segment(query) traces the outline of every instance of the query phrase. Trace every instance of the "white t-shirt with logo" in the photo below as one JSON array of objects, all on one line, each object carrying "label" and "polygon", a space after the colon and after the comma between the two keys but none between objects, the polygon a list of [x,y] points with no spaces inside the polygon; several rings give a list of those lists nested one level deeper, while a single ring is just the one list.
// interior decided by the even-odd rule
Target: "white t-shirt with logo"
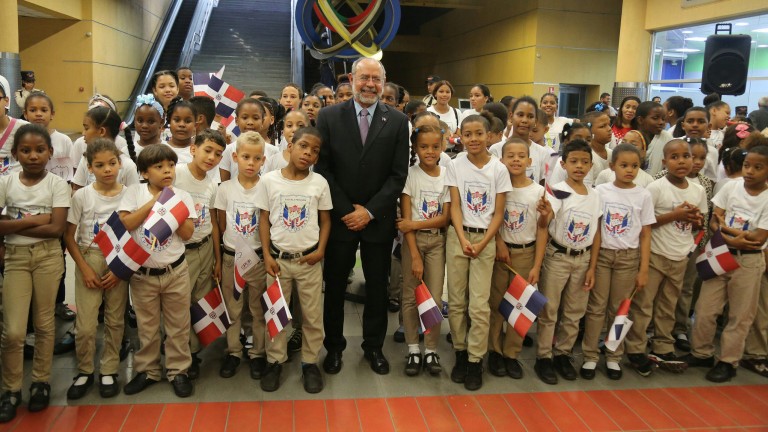
[{"label": "white t-shirt with logo", "polygon": [[499,232],[502,238],[505,242],[519,245],[524,245],[532,242],[536,240],[537,225],[538,213],[536,209],[538,202],[544,192],[544,187],[535,182],[522,188],[515,188],[510,192],[506,192],[506,197],[504,214],[504,218]]},{"label": "white t-shirt with logo", "polygon": [[576,250],[584,249],[592,244],[597,229],[599,229],[598,222],[602,212],[602,204],[599,194],[587,186],[587,195],[581,195],[577,193],[564,181],[553,185],[551,189],[569,192],[570,196],[561,200],[551,195],[546,196],[552,206],[554,217],[548,228],[549,235],[554,241],[562,246]]},{"label": "white t-shirt with logo", "polygon": [[497,158],[491,158],[482,168],[478,168],[466,157],[454,159],[447,169],[444,185],[457,187],[462,202],[453,205],[461,205],[464,227],[487,229],[493,217],[496,195],[508,192],[512,190],[509,174],[505,166]]},{"label": "white t-shirt with logo", "polygon": [[440,167],[440,174],[436,177],[431,176],[425,172],[419,165],[415,165],[409,168],[407,179],[402,193],[408,195],[411,201],[411,220],[416,221],[422,221],[443,215],[444,204],[449,194],[447,187],[445,183],[446,168]]},{"label": "white t-shirt with logo", "polygon": [[73,159],[74,149],[72,141],[68,136],[57,131],[54,131],[50,134],[53,147],[53,154],[46,166],[48,171],[60,177],[66,181],[71,181],[74,170],[80,159]]},{"label": "white t-shirt with logo", "polygon": [[[724,185],[720,191],[713,197],[712,202],[714,205],[725,210],[724,221],[727,226],[733,229],[752,232],[761,229],[768,230],[768,189],[755,196],[749,195],[744,186],[744,180],[740,178],[731,181]],[[765,249],[766,244],[763,244],[762,249]]]},{"label": "white t-shirt with logo", "polygon": [[531,141],[529,144],[529,150],[531,161],[531,165],[526,168],[526,176],[532,179],[536,183],[540,183],[541,180],[545,178],[546,170],[546,164],[549,159],[551,154],[553,153],[551,149],[537,144]]},{"label": "white t-shirt with logo", "polygon": [[452,134],[459,128],[460,124],[459,122],[461,115],[457,109],[449,106],[448,112],[444,113],[440,113],[436,110],[434,105],[428,106],[427,111],[431,112],[438,115],[440,120],[447,124],[449,129],[447,132],[449,132]]},{"label": "white t-shirt with logo", "polygon": [[[684,202],[697,206],[706,220],[706,214],[708,210],[706,193],[703,187],[689,180],[687,188],[681,189],[669,182],[665,176],[648,185],[647,190],[652,194],[655,216],[663,215],[671,212],[678,206]],[[674,261],[680,261],[686,258],[694,244],[692,223],[681,221],[674,221],[657,227],[652,230],[651,251]]]},{"label": "white t-shirt with logo", "polygon": [[[126,186],[129,186],[139,184],[139,176],[136,164],[133,161],[130,157],[123,153],[121,153],[120,158],[121,165],[117,177],[117,182]],[[72,179],[72,183],[81,187],[84,187],[93,183],[96,181],[95,175],[89,172],[87,164],[87,158],[83,156],[78,164],[77,169]]]},{"label": "white t-shirt with logo", "polygon": [[[71,191],[67,183],[59,177],[49,173],[39,182],[32,186],[25,186],[20,179],[21,170],[0,177],[0,207],[5,208],[5,215],[11,219],[21,219],[29,216],[41,214],[52,214],[53,208],[69,208],[71,203]],[[4,243],[14,245],[31,245],[48,239],[23,236],[18,234],[6,234]]]},{"label": "white t-shirt with logo", "polygon": [[114,196],[107,196],[103,195],[94,189],[93,185],[89,185],[75,192],[72,198],[72,205],[68,213],[67,222],[77,226],[76,240],[79,246],[83,247],[98,248],[98,246],[93,240],[96,235],[101,231],[103,226],[114,212],[118,211],[121,201],[127,190],[127,187],[123,186],[120,192]]},{"label": "white t-shirt with logo", "polygon": [[[131,231],[132,238],[146,251],[150,254],[149,258],[142,266],[148,268],[163,268],[177,261],[185,251],[183,241],[176,232],[163,242],[157,241],[154,235],[144,228],[143,223],[138,228]],[[119,205],[119,211],[133,212],[154,198],[149,189],[149,184],[137,184],[128,187]],[[189,211],[189,219],[195,219],[195,207],[191,196],[184,190],[174,187],[173,192],[178,196]]]},{"label": "white t-shirt with logo", "polygon": [[[17,130],[22,126],[29,123],[21,119],[17,119],[5,142],[0,151],[0,176],[6,176],[13,172],[17,172],[21,170],[21,167],[16,159],[12,156],[11,151],[14,141],[14,137]],[[7,128],[0,131],[0,137],[5,134]]]},{"label": "white t-shirt with logo", "polygon": [[255,203],[258,208],[269,211],[270,231],[270,239],[275,248],[283,252],[295,253],[305,251],[318,243],[320,234],[319,211],[332,210],[332,203],[329,185],[321,175],[310,171],[307,177],[301,180],[292,180],[285,178],[280,169],[265,174],[256,186],[256,192]]},{"label": "white t-shirt with logo", "polygon": [[[607,149],[607,159],[604,159],[593,150],[591,151],[592,155],[592,167],[583,180],[584,184],[589,187],[594,187],[596,183],[596,180],[600,173],[606,169],[609,169],[609,162],[612,156],[612,150]],[[559,158],[553,169],[553,173],[550,182],[552,184],[558,183],[567,179],[567,173],[560,163],[563,158]]]},{"label": "white t-shirt with logo", "polygon": [[187,244],[191,244],[199,242],[212,233],[211,212],[214,206],[217,190],[217,185],[208,175],[202,180],[196,179],[189,170],[188,164],[176,165],[175,186],[189,193],[194,202],[195,212],[193,216],[194,224],[194,232],[191,238],[183,243]]},{"label": "white t-shirt with logo", "polygon": [[[613,183],[616,179],[614,171],[608,168],[600,172],[597,177],[595,181],[595,186],[608,183]],[[646,187],[655,180],[652,176],[645,171],[640,168],[636,177],[634,180],[635,184],[644,188],[648,188]]]},{"label": "white t-shirt with logo", "polygon": [[258,229],[259,221],[259,210],[255,204],[257,188],[258,183],[248,190],[244,188],[235,175],[235,177],[219,185],[214,206],[215,208],[226,212],[226,228],[223,234],[224,245],[231,250],[235,250],[235,236],[241,236],[252,249],[257,249],[261,247]]},{"label": "white t-shirt with logo", "polygon": [[651,194],[644,188],[639,186],[629,189],[623,189],[616,187],[612,182],[596,186],[595,190],[600,195],[603,207],[603,215],[601,237],[601,248],[613,250],[638,249],[641,230],[645,226],[651,225],[656,222]]},{"label": "white t-shirt with logo", "polygon": [[[230,178],[234,178],[237,177],[239,171],[237,163],[233,159],[233,153],[236,152],[236,142],[227,145],[220,163],[219,164],[218,168],[230,172]],[[266,144],[264,150],[264,155],[266,158],[265,165],[262,165],[262,169],[260,171],[260,175],[266,173],[265,166],[272,158],[282,157],[280,149],[272,144]]]}]

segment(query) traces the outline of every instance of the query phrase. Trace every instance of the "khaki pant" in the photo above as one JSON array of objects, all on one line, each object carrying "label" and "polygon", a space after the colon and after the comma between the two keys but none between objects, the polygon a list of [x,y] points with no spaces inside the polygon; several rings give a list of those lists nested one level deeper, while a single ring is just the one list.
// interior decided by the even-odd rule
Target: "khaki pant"
[{"label": "khaki pant", "polygon": [[[103,300],[104,306],[104,327],[103,336],[104,346],[100,366],[100,374],[105,375],[117,374],[120,361],[119,354],[124,331],[124,313],[128,296],[128,281],[122,281],[114,287],[107,290],[87,288],[83,280],[83,275],[80,269],[76,267],[75,276],[75,300],[77,309],[75,342],[77,347],[76,353],[79,373],[92,374],[94,370],[94,358],[96,351],[96,338],[99,309]],[[90,248],[81,251],[88,266],[100,277],[106,274],[109,270],[107,263],[101,251],[95,248]]]},{"label": "khaki pant", "polygon": [[[200,300],[212,290],[214,285],[212,274],[215,261],[213,249],[213,243],[210,239],[198,248],[185,250],[185,258],[188,264],[189,270],[191,293],[191,303],[193,304]],[[192,353],[198,353],[202,348],[198,338],[191,326],[190,329],[190,347]]]},{"label": "khaki pant", "polygon": [[[548,300],[539,316],[537,332],[538,339],[537,358],[551,358],[553,354],[558,355],[570,355],[578,334],[579,322],[585,313],[590,293],[584,289],[584,281],[589,265],[591,252],[588,251],[578,256],[571,256],[557,251],[552,245],[548,245],[542,267],[539,286],[542,293]],[[562,311],[558,320],[558,310]],[[555,344],[553,351],[553,339]]]},{"label": "khaki pant", "polygon": [[760,279],[765,270],[765,263],[761,253],[734,256],[740,267],[736,270],[703,282],[701,291],[695,310],[695,319],[692,337],[692,352],[696,357],[703,358],[713,356],[715,351],[714,340],[717,327],[716,320],[723,310],[724,305],[728,303],[728,321],[721,334],[719,360],[737,366],[743,354],[747,335],[755,317],[760,290]]},{"label": "khaki pant", "polygon": [[190,320],[190,285],[188,264],[185,260],[179,266],[160,276],[150,276],[139,273],[133,275],[130,282],[131,288],[130,292],[137,319],[140,348],[134,357],[134,369],[138,372],[145,372],[150,379],[160,380],[162,375],[160,344],[164,342],[160,338],[161,317],[162,312],[162,325],[165,336],[165,358],[166,376],[170,382],[177,374],[185,374],[191,363],[191,354],[189,346]]},{"label": "khaki pant", "polygon": [[261,298],[266,289],[266,274],[263,262],[259,262],[243,276],[246,282],[246,286],[240,298],[235,301],[234,294],[234,256],[224,253],[222,261],[222,293],[231,324],[226,332],[227,346],[227,354],[241,358],[243,346],[240,340],[241,316],[244,309],[243,306],[246,300],[252,317],[252,324],[253,346],[248,353],[249,358],[265,357],[265,339],[266,329],[261,302]]},{"label": "khaki pant", "polygon": [[[435,303],[439,304],[441,300],[444,282],[445,256],[446,241],[444,233],[416,232],[416,242],[424,267],[423,279]],[[421,325],[415,294],[415,289],[421,282],[412,275],[412,258],[409,246],[405,242],[402,246],[402,277],[403,281],[402,298],[402,314],[405,333],[406,343],[412,345],[420,343],[418,331]],[[433,327],[429,332],[424,335],[426,349],[436,351],[440,335],[440,324]]]},{"label": "khaki pant", "polygon": [[2,294],[4,308],[2,341],[0,347],[2,363],[2,374],[3,390],[14,391],[21,391],[23,375],[23,350],[31,304],[35,336],[35,348],[32,373],[32,382],[48,382],[50,378],[55,334],[54,306],[60,279],[63,273],[62,250],[58,239],[50,239],[26,246],[6,245],[4,287]]},{"label": "khaki pant", "polygon": [[[600,352],[598,346],[600,335],[605,325],[611,326],[621,302],[628,298],[635,286],[636,278],[639,268],[640,256],[639,249],[612,250],[601,248],[595,275],[595,285],[590,292],[585,317],[585,330],[582,342],[582,350],[584,354],[584,361],[598,361]],[[615,352],[606,351],[606,361],[620,362],[624,351],[624,345],[622,342]]]},{"label": "khaki pant", "polygon": [[[453,346],[455,350],[467,350],[470,362],[480,362],[487,351],[490,311],[489,302],[492,272],[495,255],[495,245],[491,243],[483,249],[478,258],[470,259],[464,255],[456,233],[454,229],[448,229],[446,258],[449,293],[449,322],[453,340]],[[473,244],[481,241],[485,234],[464,232],[465,238]],[[472,324],[468,332],[467,311]]]},{"label": "khaki pant", "polygon": [[[321,264],[309,265],[305,263],[299,263],[299,259],[277,259],[280,269],[280,281],[286,304],[290,303],[292,292],[291,288],[295,283],[297,295],[300,299],[303,316],[302,329],[303,336],[302,347],[302,363],[313,364],[318,362],[319,351],[322,347],[324,335],[323,328],[323,272]],[[287,340],[290,335],[289,329],[284,329],[271,341],[267,345],[267,360],[271,363],[283,363],[287,361]],[[267,285],[271,285],[275,281],[272,276],[267,275]],[[268,337],[267,333],[262,333],[264,338]],[[254,328],[254,339],[257,331]]]},{"label": "khaki pant", "polygon": [[682,288],[685,271],[688,262],[688,258],[678,261],[671,260],[661,255],[651,253],[648,281],[644,289],[636,293],[630,308],[630,317],[634,322],[626,337],[625,344],[625,351],[630,354],[646,353],[647,339],[646,331],[652,319],[654,326],[654,336],[652,340],[652,352],[659,354],[674,353],[674,338],[671,333],[675,323],[674,311]]},{"label": "khaki pant", "polygon": [[756,315],[746,340],[744,356],[745,359],[764,359],[768,358],[768,276],[764,273],[761,278],[761,283]]},{"label": "khaki pant", "polygon": [[696,303],[696,299],[698,298],[701,286],[701,281],[699,280],[695,262],[699,251],[697,250],[689,259],[683,281],[683,287],[678,300],[675,311],[675,325],[672,332],[673,336],[684,334],[688,335],[691,328],[690,312],[692,307]]},{"label": "khaki pant", "polygon": [[[493,270],[492,283],[492,288],[490,296],[490,305],[491,311],[489,335],[489,349],[508,358],[516,359],[522,349],[523,338],[508,324],[504,333],[503,328],[506,320],[499,311],[499,305],[513,278],[514,274],[507,269],[505,263],[495,262]],[[513,269],[518,272],[523,278],[527,278],[534,265],[535,257],[535,247],[530,247],[523,249],[509,248]]]}]

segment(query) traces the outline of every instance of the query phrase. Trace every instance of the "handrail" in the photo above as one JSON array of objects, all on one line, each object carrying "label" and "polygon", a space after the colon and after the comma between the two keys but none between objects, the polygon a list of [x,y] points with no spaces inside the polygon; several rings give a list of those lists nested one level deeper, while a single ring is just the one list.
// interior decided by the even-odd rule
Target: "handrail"
[{"label": "handrail", "polygon": [[194,55],[200,51],[209,20],[212,13],[212,9],[218,5],[218,0],[200,0],[198,3],[191,21],[185,42],[180,55],[177,67],[190,66]]},{"label": "handrail", "polygon": [[[151,48],[139,74],[138,78],[130,96],[129,101],[133,101],[147,89],[160,57],[168,38],[181,6],[183,0],[172,0],[167,12],[159,28],[158,34]],[[123,117],[124,121],[128,124],[132,124],[135,111],[135,104],[129,103]]]}]

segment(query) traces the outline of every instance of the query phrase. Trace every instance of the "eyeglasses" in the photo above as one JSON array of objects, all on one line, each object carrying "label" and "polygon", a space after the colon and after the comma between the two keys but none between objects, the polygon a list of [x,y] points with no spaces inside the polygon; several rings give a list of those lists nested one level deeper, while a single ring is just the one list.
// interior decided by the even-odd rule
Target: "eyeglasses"
[{"label": "eyeglasses", "polygon": [[382,83],[382,79],[379,77],[367,75],[361,75],[356,77],[356,79],[362,81],[360,82],[366,83],[370,80],[371,82],[372,80],[375,85],[379,85]]}]

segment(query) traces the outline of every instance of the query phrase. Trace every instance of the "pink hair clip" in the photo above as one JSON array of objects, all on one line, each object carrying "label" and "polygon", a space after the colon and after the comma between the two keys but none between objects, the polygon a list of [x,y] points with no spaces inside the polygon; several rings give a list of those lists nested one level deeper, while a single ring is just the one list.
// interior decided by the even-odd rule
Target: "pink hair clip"
[{"label": "pink hair clip", "polygon": [[736,134],[739,139],[745,139],[750,133],[749,129],[749,125],[748,125],[744,123],[739,123],[741,124],[736,125],[735,130],[736,128]]}]

